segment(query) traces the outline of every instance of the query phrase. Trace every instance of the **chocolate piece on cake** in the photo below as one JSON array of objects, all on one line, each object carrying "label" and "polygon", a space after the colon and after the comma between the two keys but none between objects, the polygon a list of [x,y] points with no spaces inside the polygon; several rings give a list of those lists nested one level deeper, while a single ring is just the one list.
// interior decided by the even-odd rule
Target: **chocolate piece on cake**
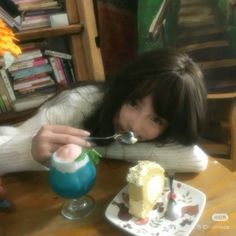
[{"label": "chocolate piece on cake", "polygon": [[129,202],[129,213],[136,217],[141,218],[146,218],[149,214],[157,202],[163,191],[165,178],[164,173],[164,169],[160,165],[155,162],[149,161],[138,161],[138,164],[135,166],[130,168],[127,177],[128,184]]}]

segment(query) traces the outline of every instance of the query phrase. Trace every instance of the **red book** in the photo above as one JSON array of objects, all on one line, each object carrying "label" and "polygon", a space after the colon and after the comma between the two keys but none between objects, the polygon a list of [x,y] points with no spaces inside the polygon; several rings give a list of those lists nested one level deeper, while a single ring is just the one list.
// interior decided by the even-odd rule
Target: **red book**
[{"label": "red book", "polygon": [[46,58],[40,57],[36,57],[38,58],[32,58],[34,59],[19,62],[15,63],[8,69],[10,72],[15,71],[22,69],[24,69],[37,66],[44,65],[48,63],[48,60]]}]

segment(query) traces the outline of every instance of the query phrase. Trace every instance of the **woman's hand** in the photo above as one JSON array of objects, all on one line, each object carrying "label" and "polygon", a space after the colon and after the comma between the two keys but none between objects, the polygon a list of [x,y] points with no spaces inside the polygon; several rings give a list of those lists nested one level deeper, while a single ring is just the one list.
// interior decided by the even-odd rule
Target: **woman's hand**
[{"label": "woman's hand", "polygon": [[33,158],[37,161],[41,162],[49,160],[53,152],[54,152],[61,146],[67,144],[76,144],[80,146],[86,147],[90,147],[91,145],[86,139],[90,134],[90,133],[84,130],[62,125],[51,125],[47,124],[47,125],[42,126],[38,133],[33,137],[31,150]]}]

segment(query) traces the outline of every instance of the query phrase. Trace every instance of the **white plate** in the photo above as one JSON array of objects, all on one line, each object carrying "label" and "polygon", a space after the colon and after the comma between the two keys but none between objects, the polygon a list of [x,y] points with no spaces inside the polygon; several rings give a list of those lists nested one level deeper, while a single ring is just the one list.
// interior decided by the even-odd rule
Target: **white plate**
[{"label": "white plate", "polygon": [[[175,221],[171,221],[164,218],[164,213],[167,201],[167,198],[169,191],[167,187],[164,188],[163,194],[157,204],[146,219],[142,220],[131,216],[128,212],[128,186],[125,186],[115,197],[108,206],[105,212],[105,215],[108,220],[117,226],[129,233],[133,235],[144,236],[174,236],[172,235],[181,236],[185,236],[189,235],[194,228],[198,221],[202,213],[205,206],[206,201],[206,197],[204,193],[195,188],[181,182],[174,180],[173,185],[176,196],[176,200],[181,209],[181,217]],[[167,186],[167,180],[165,185]]]}]

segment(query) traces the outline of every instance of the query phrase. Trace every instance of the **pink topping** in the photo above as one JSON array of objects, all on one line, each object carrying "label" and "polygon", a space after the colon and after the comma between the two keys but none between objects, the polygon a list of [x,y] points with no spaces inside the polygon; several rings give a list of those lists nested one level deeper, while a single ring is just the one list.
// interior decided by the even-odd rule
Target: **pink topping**
[{"label": "pink topping", "polygon": [[60,159],[68,161],[73,161],[80,155],[82,151],[82,147],[79,146],[74,144],[69,144],[65,145],[61,147],[57,150],[55,154],[58,159]]}]

